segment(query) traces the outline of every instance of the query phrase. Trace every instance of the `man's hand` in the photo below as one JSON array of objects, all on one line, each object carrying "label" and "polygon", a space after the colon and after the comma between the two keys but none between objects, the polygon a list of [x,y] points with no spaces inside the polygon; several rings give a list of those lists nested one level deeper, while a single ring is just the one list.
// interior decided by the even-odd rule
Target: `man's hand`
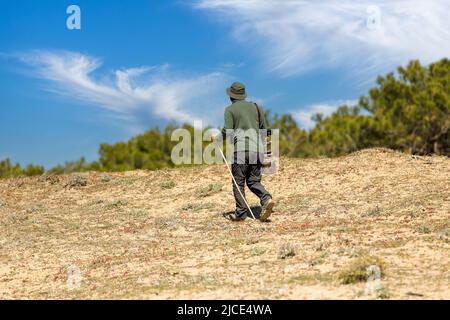
[{"label": "man's hand", "polygon": [[212,129],[210,133],[211,134],[211,138],[212,142],[216,144],[221,143],[222,139],[222,132],[218,129]]}]

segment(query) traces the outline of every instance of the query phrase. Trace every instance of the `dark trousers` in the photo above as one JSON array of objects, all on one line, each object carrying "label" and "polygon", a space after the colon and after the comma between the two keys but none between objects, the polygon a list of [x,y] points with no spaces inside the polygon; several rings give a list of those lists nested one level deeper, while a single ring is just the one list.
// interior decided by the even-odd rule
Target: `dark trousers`
[{"label": "dark trousers", "polygon": [[[269,193],[264,187],[261,183],[262,173],[262,163],[258,161],[252,165],[253,161],[249,161],[248,155],[246,155],[246,159],[245,163],[241,163],[244,161],[236,161],[232,165],[232,172],[235,179],[242,193],[245,198],[245,183],[248,187],[260,200],[262,205],[273,197]],[[236,203],[236,215],[240,217],[246,214],[248,210],[246,205],[238,190],[233,181],[233,191]]]}]

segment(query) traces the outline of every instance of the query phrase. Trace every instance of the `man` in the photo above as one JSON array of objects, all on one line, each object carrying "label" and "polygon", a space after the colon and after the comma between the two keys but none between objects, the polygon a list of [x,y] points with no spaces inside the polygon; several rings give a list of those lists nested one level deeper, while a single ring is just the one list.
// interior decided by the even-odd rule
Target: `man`
[{"label": "man", "polygon": [[231,221],[242,221],[246,219],[248,211],[247,206],[241,195],[245,196],[245,183],[260,200],[262,208],[260,218],[261,221],[267,221],[271,214],[275,203],[274,202],[271,195],[264,187],[261,183],[263,158],[264,158],[264,149],[261,136],[261,129],[266,129],[265,117],[262,110],[257,104],[246,101],[246,92],[245,87],[242,83],[235,82],[226,90],[232,104],[225,109],[225,124],[221,134],[223,138],[233,138],[234,142],[234,153],[232,167],[232,173],[241,193],[233,182],[233,191],[236,203],[236,208],[235,213],[230,216]]}]

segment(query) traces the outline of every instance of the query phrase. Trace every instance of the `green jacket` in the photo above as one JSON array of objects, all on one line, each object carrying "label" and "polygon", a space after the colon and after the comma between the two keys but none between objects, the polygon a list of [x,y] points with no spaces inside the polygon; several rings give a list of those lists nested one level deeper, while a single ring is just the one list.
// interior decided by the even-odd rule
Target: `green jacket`
[{"label": "green jacket", "polygon": [[[222,132],[224,140],[228,132],[228,137],[234,139],[235,152],[244,151],[258,152],[263,153],[264,149],[260,133],[260,129],[266,129],[266,124],[264,114],[262,108],[258,106],[260,113],[260,121],[258,121],[258,112],[254,103],[243,100],[236,101],[225,109],[225,123]],[[232,131],[233,135],[229,135]]]}]

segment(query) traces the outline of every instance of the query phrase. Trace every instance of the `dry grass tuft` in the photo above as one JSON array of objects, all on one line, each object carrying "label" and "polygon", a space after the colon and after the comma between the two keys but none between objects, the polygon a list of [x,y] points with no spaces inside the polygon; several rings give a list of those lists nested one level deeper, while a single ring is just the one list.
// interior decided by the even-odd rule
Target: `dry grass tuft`
[{"label": "dry grass tuft", "polygon": [[88,181],[86,177],[78,175],[76,175],[69,180],[65,187],[71,189],[71,188],[84,187],[88,185]]},{"label": "dry grass tuft", "polygon": [[173,189],[176,185],[176,183],[172,180],[165,180],[167,181],[163,181],[160,185],[161,188],[166,190],[171,189]]},{"label": "dry grass tuft", "polygon": [[376,257],[369,256],[365,256],[357,259],[352,262],[342,270],[338,273],[337,277],[342,284],[352,284],[367,281],[370,275],[370,271],[369,270],[371,266],[375,266],[379,268],[381,272],[380,276],[383,277],[384,275],[384,262],[380,258]]},{"label": "dry grass tuft", "polygon": [[285,243],[281,245],[278,255],[279,259],[284,259],[288,258],[293,257],[296,255],[295,248],[291,243]]},{"label": "dry grass tuft", "polygon": [[207,197],[213,195],[222,191],[223,187],[223,185],[221,184],[211,184],[204,188],[199,188],[201,189],[197,190],[197,197],[202,198]]},{"label": "dry grass tuft", "polygon": [[213,208],[214,208],[214,204],[210,203],[190,203],[183,205],[181,208],[181,210],[185,211],[189,211],[198,212],[202,210],[209,210]]}]

